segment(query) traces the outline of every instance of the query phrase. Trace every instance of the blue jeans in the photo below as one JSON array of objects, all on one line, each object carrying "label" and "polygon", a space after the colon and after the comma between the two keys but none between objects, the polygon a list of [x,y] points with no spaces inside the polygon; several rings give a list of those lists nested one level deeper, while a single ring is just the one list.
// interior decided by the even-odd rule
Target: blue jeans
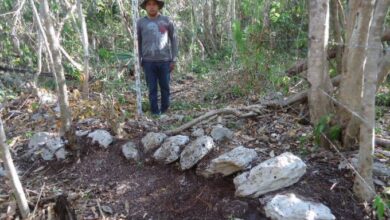
[{"label": "blue jeans", "polygon": [[[169,106],[170,102],[170,89],[169,85],[170,79],[170,62],[166,61],[144,61],[142,62],[149,93],[149,101],[151,109],[152,114],[160,114],[166,112]],[[161,108],[159,108],[158,103],[158,86],[160,87],[161,97]]]}]

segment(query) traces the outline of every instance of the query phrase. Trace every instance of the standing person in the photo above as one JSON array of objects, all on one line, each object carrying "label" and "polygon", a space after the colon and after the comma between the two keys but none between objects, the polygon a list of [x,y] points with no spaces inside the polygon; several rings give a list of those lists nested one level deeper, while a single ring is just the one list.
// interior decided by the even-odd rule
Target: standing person
[{"label": "standing person", "polygon": [[[169,18],[160,14],[160,10],[164,7],[164,1],[158,0],[143,0],[140,6],[143,9],[147,11],[147,16],[140,18],[137,22],[137,27],[139,51],[139,57],[142,68],[143,67],[149,92],[149,101],[152,114],[157,115],[164,113],[168,110],[170,102],[170,89],[169,85],[170,79],[170,75],[174,68],[177,57],[178,49],[176,36],[174,26]],[[158,86],[160,87],[161,97],[161,106],[158,105]]]}]

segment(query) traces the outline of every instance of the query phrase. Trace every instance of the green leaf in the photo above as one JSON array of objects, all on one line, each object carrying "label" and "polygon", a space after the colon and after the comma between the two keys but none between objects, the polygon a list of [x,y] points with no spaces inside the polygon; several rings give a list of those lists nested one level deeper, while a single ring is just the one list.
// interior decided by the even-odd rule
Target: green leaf
[{"label": "green leaf", "polygon": [[381,197],[380,196],[376,196],[374,202],[374,208],[376,211],[377,218],[380,220],[384,219],[385,205]]}]

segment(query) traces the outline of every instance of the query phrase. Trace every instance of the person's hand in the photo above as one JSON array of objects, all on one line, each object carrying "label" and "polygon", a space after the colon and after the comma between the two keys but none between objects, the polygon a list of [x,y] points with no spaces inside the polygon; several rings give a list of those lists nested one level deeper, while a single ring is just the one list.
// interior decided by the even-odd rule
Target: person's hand
[{"label": "person's hand", "polygon": [[170,65],[170,72],[174,72],[173,71],[175,68],[175,62],[171,62]]}]

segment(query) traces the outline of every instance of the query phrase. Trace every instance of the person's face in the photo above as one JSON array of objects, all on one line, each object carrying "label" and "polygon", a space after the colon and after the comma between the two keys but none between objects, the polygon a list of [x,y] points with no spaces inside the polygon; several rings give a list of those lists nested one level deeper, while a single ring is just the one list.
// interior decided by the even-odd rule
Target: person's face
[{"label": "person's face", "polygon": [[158,14],[159,10],[159,6],[157,2],[154,0],[149,0],[146,4],[146,9],[147,13],[150,17],[154,17]]}]

